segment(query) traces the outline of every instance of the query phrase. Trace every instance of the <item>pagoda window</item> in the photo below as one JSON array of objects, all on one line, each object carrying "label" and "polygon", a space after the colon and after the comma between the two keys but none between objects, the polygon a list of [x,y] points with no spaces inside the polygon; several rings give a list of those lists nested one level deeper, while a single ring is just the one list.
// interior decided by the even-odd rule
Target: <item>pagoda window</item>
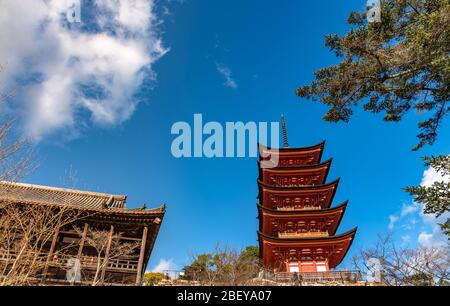
[{"label": "pagoda window", "polygon": [[288,272],[292,273],[296,272],[300,272],[300,270],[299,263],[297,262],[289,262],[288,265]]},{"label": "pagoda window", "polygon": [[316,272],[316,268],[313,261],[305,261],[300,263],[300,272],[307,272],[305,273],[312,272]]},{"label": "pagoda window", "polygon": [[328,266],[327,261],[322,261],[308,260],[306,261],[301,261],[299,265],[299,268],[300,272],[306,273],[317,272],[325,272],[329,271],[329,267]]},{"label": "pagoda window", "polygon": [[300,261],[305,262],[314,260],[309,256],[302,256],[300,259]]},{"label": "pagoda window", "polygon": [[329,270],[328,267],[327,262],[325,261],[317,261],[316,264],[316,271],[319,272],[327,272]]},{"label": "pagoda window", "polygon": [[311,252],[311,250],[309,249],[302,249],[301,253],[304,254],[310,254]]}]

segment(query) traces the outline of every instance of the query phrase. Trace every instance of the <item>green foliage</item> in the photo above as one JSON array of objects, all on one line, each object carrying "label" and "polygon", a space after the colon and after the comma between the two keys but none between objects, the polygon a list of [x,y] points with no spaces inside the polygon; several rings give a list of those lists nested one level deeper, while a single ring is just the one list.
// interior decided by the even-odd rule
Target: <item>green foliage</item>
[{"label": "green foliage", "polygon": [[448,104],[450,92],[450,2],[446,0],[386,0],[382,2],[381,22],[367,22],[365,13],[352,12],[346,21],[354,27],[343,36],[334,34],[325,36],[325,45],[343,60],[336,65],[321,69],[315,72],[315,80],[309,85],[297,89],[297,96],[311,99],[326,104],[329,109],[323,120],[334,122],[341,121],[348,122],[353,112],[353,108],[363,101],[365,110],[375,113],[384,113],[384,121],[399,121],[410,110],[429,115],[427,119],[419,123],[419,142],[414,151],[428,144],[433,144],[437,136],[437,129],[450,110]]},{"label": "green foliage", "polygon": [[[405,190],[415,197],[415,201],[424,205],[424,213],[429,214],[434,214],[438,217],[445,213],[450,211],[450,183],[443,180],[435,182],[430,186],[416,186],[406,187]],[[425,165],[433,168],[442,176],[446,176],[450,175],[450,156],[433,156],[423,158]],[[442,231],[450,238],[450,219],[448,219],[444,224],[440,224]]]},{"label": "green foliage", "polygon": [[165,274],[158,272],[148,272],[150,273],[145,273],[144,278],[144,283],[148,286],[153,286],[158,283],[167,278]]},{"label": "green foliage", "polygon": [[184,267],[183,270],[184,274],[181,278],[188,280],[192,280],[200,278],[202,279],[207,277],[208,271],[214,268],[215,264],[214,256],[211,254],[202,254],[197,256],[197,257],[191,264]]},{"label": "green foliage", "polygon": [[433,168],[442,175],[444,176],[446,175],[450,175],[450,155],[444,156],[446,155],[441,155],[439,156],[423,157],[424,163],[425,165]]},{"label": "green foliage", "polygon": [[416,274],[409,276],[408,276],[404,278],[404,282],[410,285],[415,286],[435,286],[435,283],[432,275],[425,273],[416,273]]},{"label": "green foliage", "polygon": [[242,260],[259,260],[259,248],[256,246],[248,246],[241,252],[240,256]]}]

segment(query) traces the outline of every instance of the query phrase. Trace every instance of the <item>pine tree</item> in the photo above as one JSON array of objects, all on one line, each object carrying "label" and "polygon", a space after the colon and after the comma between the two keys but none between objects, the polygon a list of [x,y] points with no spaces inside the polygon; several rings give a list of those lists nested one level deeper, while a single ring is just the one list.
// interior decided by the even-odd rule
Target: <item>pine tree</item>
[{"label": "pine tree", "polygon": [[[336,122],[341,121],[348,122],[356,106],[363,104],[364,110],[374,113],[383,113],[385,121],[399,121],[410,111],[429,116],[419,123],[419,142],[412,150],[417,150],[426,145],[433,145],[438,135],[438,129],[444,119],[450,112],[449,100],[450,92],[450,2],[446,0],[384,0],[381,6],[380,22],[369,22],[365,12],[352,12],[347,21],[353,28],[343,36],[335,34],[326,36],[325,45],[342,59],[338,64],[315,71],[315,80],[310,84],[297,89],[297,96],[321,102],[330,107],[324,117],[325,121]],[[428,187],[424,186],[408,187],[404,189],[416,197],[416,201],[423,204],[425,213],[440,215],[450,210],[450,183],[443,180]],[[450,172],[450,156],[445,156],[425,158],[425,164],[434,168],[445,176]],[[450,220],[440,226],[446,234],[450,236]]]},{"label": "pine tree", "polygon": [[336,34],[326,36],[326,46],[343,60],[336,65],[318,70],[315,74],[315,80],[309,85],[297,89],[297,96],[322,102],[330,107],[323,120],[334,122],[342,121],[348,122],[353,112],[352,108],[362,103],[365,110],[375,113],[384,113],[384,121],[398,121],[411,110],[429,115],[427,119],[419,123],[419,142],[414,151],[428,144],[433,144],[436,139],[438,127],[449,112],[450,80],[450,2],[446,0],[387,0],[382,2],[380,22],[367,22],[366,13],[352,12],[347,22],[354,27],[342,37]]}]

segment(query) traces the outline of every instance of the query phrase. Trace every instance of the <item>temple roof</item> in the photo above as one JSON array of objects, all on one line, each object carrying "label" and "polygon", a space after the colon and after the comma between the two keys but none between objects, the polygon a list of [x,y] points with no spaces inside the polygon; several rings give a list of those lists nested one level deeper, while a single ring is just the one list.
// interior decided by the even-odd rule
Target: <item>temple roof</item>
[{"label": "temple roof", "polygon": [[12,201],[20,203],[32,204],[55,205],[67,205],[89,211],[97,211],[120,214],[146,215],[153,214],[163,214],[165,211],[165,206],[149,210],[141,209],[126,209],[126,195],[116,195],[70,189],[44,186],[40,185],[0,181],[0,201]]}]

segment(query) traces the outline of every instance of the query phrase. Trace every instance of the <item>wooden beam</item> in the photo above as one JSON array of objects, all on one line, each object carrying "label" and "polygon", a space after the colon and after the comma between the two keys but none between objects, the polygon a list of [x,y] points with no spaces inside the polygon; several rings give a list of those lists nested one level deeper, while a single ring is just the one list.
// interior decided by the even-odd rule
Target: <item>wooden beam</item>
[{"label": "wooden beam", "polygon": [[123,241],[132,241],[141,242],[141,238],[124,237],[123,237],[120,237],[120,240]]},{"label": "wooden beam", "polygon": [[148,228],[149,227],[145,226],[143,232],[141,243],[140,253],[139,257],[136,281],[136,285],[137,283],[138,285],[142,282],[143,270],[143,264],[145,252],[146,242],[147,238]]},{"label": "wooden beam", "polygon": [[54,233],[51,245],[47,258],[44,268],[43,273],[41,280],[41,282],[45,281],[48,271],[48,265],[50,261],[56,247],[56,245],[60,230],[59,227],[55,229],[55,233]]},{"label": "wooden beam", "polygon": [[84,228],[78,251],[77,257],[79,260],[81,256],[83,251],[84,246],[88,231],[89,226],[88,223],[85,223],[84,226]]},{"label": "wooden beam", "polygon": [[109,234],[108,238],[107,247],[105,252],[105,256],[103,264],[103,266],[101,274],[101,279],[100,281],[102,285],[104,284],[104,280],[106,271],[106,268],[108,263],[111,246],[114,231],[114,227],[115,226],[111,225]]}]

